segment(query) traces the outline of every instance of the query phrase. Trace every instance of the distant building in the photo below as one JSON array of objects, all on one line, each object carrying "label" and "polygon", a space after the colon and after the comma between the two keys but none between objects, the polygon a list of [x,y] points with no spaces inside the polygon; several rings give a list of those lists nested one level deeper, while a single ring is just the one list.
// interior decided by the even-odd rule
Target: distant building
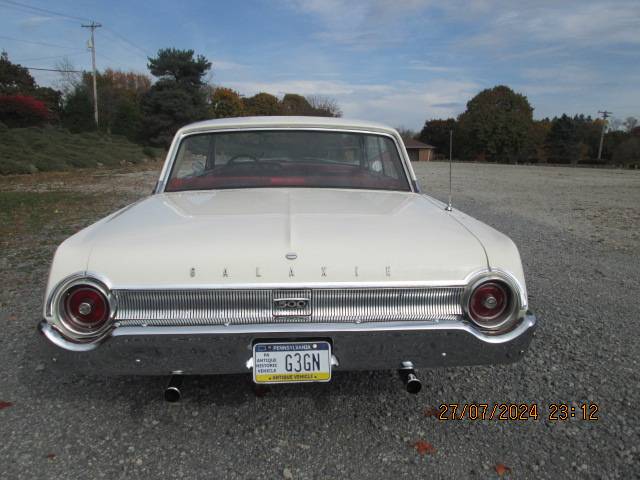
[{"label": "distant building", "polygon": [[434,153],[435,147],[421,142],[413,139],[405,139],[404,142],[407,151],[409,155],[410,161],[431,161]]}]

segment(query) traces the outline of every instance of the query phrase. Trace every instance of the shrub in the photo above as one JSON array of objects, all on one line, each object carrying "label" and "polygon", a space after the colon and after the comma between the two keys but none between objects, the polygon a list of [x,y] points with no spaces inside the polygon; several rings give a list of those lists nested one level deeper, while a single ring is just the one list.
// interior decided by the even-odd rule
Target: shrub
[{"label": "shrub", "polygon": [[157,157],[157,150],[151,147],[147,146],[145,146],[144,148],[143,146],[142,152],[146,157],[153,158]]},{"label": "shrub", "polygon": [[75,168],[92,168],[98,166],[119,166],[125,163],[138,163],[144,161],[146,153],[154,152],[156,158],[163,152],[153,149],[149,150],[131,142],[122,136],[109,136],[91,132],[72,134],[61,128],[30,128],[13,128],[0,133],[0,175],[15,173],[32,173],[36,171],[57,171]]},{"label": "shrub", "polygon": [[40,101],[33,97],[25,95],[4,95],[0,97],[0,120],[10,128],[20,127],[37,126],[42,125],[49,120],[50,114],[44,102]]},{"label": "shrub", "polygon": [[632,137],[621,143],[614,152],[613,157],[614,163],[624,165],[630,167],[640,165],[640,137]]}]

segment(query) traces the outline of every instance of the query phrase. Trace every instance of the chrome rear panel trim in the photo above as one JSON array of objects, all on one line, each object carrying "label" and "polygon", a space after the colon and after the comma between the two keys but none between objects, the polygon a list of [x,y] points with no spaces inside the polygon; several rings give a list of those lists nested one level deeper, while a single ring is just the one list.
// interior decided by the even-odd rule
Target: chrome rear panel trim
[{"label": "chrome rear panel trim", "polygon": [[[146,290],[113,290],[118,306],[116,318],[117,326],[186,326],[209,325],[243,325],[285,323],[350,323],[373,322],[457,320],[463,316],[462,299],[464,287],[428,287],[424,288],[336,288],[314,289],[234,289],[222,290],[218,289]],[[284,313],[278,309],[276,301],[283,298],[309,300],[301,310]]]}]

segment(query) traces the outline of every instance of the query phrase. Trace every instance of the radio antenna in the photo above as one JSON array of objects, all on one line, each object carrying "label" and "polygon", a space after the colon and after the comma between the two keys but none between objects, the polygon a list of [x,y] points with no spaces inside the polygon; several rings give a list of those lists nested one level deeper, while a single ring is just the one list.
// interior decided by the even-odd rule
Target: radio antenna
[{"label": "radio antenna", "polygon": [[448,203],[445,209],[447,211],[452,211],[452,144],[453,132],[454,131],[450,130],[450,134],[449,157],[449,192]]}]

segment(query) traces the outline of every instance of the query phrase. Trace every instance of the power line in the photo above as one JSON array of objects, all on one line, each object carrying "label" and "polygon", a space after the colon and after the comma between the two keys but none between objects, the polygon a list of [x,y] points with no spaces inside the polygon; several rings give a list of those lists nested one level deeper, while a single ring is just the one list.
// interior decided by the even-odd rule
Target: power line
[{"label": "power line", "polygon": [[23,68],[30,69],[28,70],[45,71],[53,72],[70,73],[84,73],[83,71],[77,70],[73,70],[53,69],[42,68],[32,67],[28,67],[24,66]]},{"label": "power line", "polygon": [[[70,15],[44,8],[34,6],[12,0],[0,0],[0,4],[11,7],[21,9],[25,9],[41,13],[52,15],[69,20],[95,23],[94,21],[87,18]],[[144,48],[131,41],[127,38],[111,28],[107,27],[104,27],[106,31],[113,36],[133,48],[144,54],[145,58],[153,55]],[[48,46],[59,48],[74,48],[70,47],[57,45],[40,42],[27,41],[13,38],[0,36],[1,38],[39,45]],[[103,55],[102,56],[108,59],[109,58]],[[93,54],[95,57],[95,52]]]},{"label": "power line", "polygon": [[68,20],[81,21],[88,21],[89,19],[82,17],[73,16],[43,8],[29,5],[18,2],[11,0],[0,0],[0,2],[12,7],[26,9],[40,13],[45,13],[51,15],[57,16]]},{"label": "power line", "polygon": [[122,35],[112,29],[108,27],[104,27],[106,31],[113,35],[130,46],[136,49],[141,52],[146,56],[151,56],[151,54],[145,49],[139,46],[132,42]]},{"label": "power line", "polygon": [[43,42],[24,40],[12,37],[4,36],[0,35],[0,38],[3,39],[15,41],[25,43],[43,46],[53,47],[55,48],[72,49],[77,50],[77,47],[59,45]]},{"label": "power line", "polygon": [[[94,22],[91,19],[83,17],[74,16],[39,7],[29,5],[11,0],[0,0],[1,3],[11,7],[18,8],[27,9],[41,13],[45,13],[69,20],[88,22]],[[109,33],[123,42],[142,53],[147,57],[152,55],[144,48],[131,41],[113,29],[108,27],[104,27]],[[63,47],[59,46],[59,48],[69,48],[67,47]],[[26,42],[29,43],[36,43],[34,42]],[[14,39],[18,41],[22,40]]]},{"label": "power line", "polygon": [[24,59],[18,60],[12,59],[13,64],[14,63],[21,63],[28,62],[45,60],[54,59],[61,59],[68,56],[76,56],[83,55],[87,52],[83,49],[82,50],[78,50],[77,53],[72,53],[64,55],[59,55],[43,57]]}]

